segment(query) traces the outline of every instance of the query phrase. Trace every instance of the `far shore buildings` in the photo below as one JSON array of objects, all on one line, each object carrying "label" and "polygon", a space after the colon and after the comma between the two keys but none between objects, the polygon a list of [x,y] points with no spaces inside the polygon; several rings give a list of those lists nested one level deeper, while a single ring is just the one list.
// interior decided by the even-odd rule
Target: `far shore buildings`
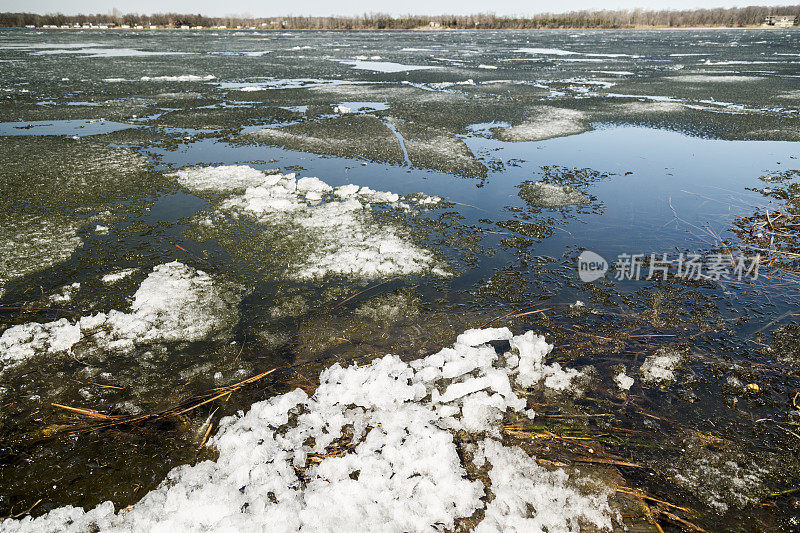
[{"label": "far shore buildings", "polygon": [[762,23],[762,27],[777,28],[790,28],[794,26],[796,18],[795,16],[767,16]]}]

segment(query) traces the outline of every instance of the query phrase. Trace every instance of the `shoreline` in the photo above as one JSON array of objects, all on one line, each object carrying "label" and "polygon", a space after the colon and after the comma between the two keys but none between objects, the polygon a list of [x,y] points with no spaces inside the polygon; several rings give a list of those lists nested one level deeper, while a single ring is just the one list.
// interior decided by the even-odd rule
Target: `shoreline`
[{"label": "shoreline", "polygon": [[443,32],[466,31],[474,32],[497,31],[574,31],[578,30],[605,31],[643,31],[647,30],[662,31],[739,30],[800,30],[800,26],[786,27],[766,27],[759,25],[751,26],[685,26],[679,27],[657,26],[645,26],[610,28],[605,28],[581,26],[553,28],[452,28],[432,27],[398,28],[262,28],[255,27],[241,28],[216,28],[212,27],[192,28],[159,27],[153,28],[87,27],[34,27],[14,26],[0,27],[0,30],[23,30],[90,31],[176,31],[180,32],[203,31],[254,31],[275,32],[300,31],[353,32]]}]

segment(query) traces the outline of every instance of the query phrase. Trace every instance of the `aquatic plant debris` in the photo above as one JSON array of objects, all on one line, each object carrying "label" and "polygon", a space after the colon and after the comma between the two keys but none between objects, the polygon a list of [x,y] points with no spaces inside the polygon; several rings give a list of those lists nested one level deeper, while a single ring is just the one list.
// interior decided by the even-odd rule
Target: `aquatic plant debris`
[{"label": "aquatic plant debris", "polygon": [[[610,490],[597,483],[588,495],[563,470],[547,471],[521,449],[501,445],[499,425],[506,410],[525,412],[525,402],[512,391],[523,375],[528,383],[535,375],[521,365],[527,358],[542,360],[551,347],[531,332],[515,337],[507,328],[465,331],[453,345],[425,358],[406,363],[396,356],[386,355],[365,366],[331,366],[320,374],[320,385],[311,397],[299,389],[254,404],[248,412],[221,420],[219,432],[209,442],[219,453],[218,459],[172,469],[166,480],[135,505],[116,513],[110,501],[88,511],[75,507],[58,508],[36,519],[6,520],[1,524],[6,532],[113,530],[120,531],[163,530],[187,531],[268,529],[274,531],[322,530],[337,531],[419,531],[454,527],[456,519],[485,511],[477,531],[509,530],[539,532],[578,532],[584,523],[605,531],[611,529]],[[471,466],[458,453],[453,433],[464,428],[479,436]],[[467,477],[467,468],[489,467],[489,487]],[[512,349],[501,356],[488,342],[510,340]],[[485,497],[490,490],[493,497],[487,505]]]},{"label": "aquatic plant debris", "polygon": [[561,185],[543,182],[524,182],[520,187],[519,196],[532,206],[549,207],[561,207],[571,205],[589,204],[591,200],[587,195],[568,185]]}]

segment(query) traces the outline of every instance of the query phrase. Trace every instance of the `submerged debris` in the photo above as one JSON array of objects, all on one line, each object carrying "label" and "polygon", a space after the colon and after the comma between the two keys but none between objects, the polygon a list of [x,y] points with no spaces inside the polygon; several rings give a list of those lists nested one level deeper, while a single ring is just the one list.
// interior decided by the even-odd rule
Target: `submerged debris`
[{"label": "submerged debris", "polygon": [[726,449],[715,451],[693,441],[687,441],[685,455],[671,469],[672,479],[684,489],[690,491],[716,512],[721,514],[733,509],[742,509],[751,505],[757,505],[768,492],[763,479],[768,475],[768,470],[749,459],[742,457],[740,453]]}]

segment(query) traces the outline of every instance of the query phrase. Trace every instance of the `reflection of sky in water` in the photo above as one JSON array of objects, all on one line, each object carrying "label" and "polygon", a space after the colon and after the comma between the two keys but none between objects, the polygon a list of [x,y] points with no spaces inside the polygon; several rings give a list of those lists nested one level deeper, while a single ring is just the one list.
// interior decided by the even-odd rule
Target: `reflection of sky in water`
[{"label": "reflection of sky in water", "polygon": [[[88,120],[60,120],[16,122],[0,122],[0,135],[16,136],[21,135],[44,135],[77,136],[81,137],[109,133],[135,127],[134,125],[98,119]],[[71,103],[67,105],[88,105],[96,108],[96,104]]]}]

